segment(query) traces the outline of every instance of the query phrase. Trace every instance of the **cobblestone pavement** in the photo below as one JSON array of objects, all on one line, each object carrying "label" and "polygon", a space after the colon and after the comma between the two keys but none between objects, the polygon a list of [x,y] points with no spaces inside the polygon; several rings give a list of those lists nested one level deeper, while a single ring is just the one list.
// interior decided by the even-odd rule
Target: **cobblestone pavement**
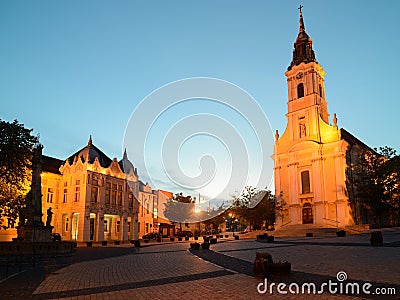
[{"label": "cobblestone pavement", "polygon": [[165,244],[156,244],[141,248],[137,251],[132,251],[125,255],[97,260],[76,262],[46,275],[30,297],[36,299],[193,299],[205,297],[211,299],[297,299],[301,298],[312,299],[379,299],[376,295],[366,297],[362,295],[358,297],[326,294],[320,295],[295,295],[291,294],[281,295],[275,289],[272,295],[268,293],[262,294],[258,293],[257,286],[264,287],[262,279],[251,277],[252,262],[257,251],[270,252],[275,260],[284,259],[292,263],[292,274],[287,277],[267,279],[277,283],[306,282],[310,281],[318,283],[336,279],[337,272],[342,271],[347,273],[348,281],[361,283],[365,281],[371,282],[373,286],[392,287],[397,288],[397,295],[388,299],[397,298],[400,292],[400,233],[385,233],[384,237],[387,244],[383,247],[370,247],[367,235],[348,236],[343,238],[304,238],[278,239],[273,243],[260,243],[251,239],[234,241],[230,239],[210,246],[213,251],[188,251],[189,242]]}]

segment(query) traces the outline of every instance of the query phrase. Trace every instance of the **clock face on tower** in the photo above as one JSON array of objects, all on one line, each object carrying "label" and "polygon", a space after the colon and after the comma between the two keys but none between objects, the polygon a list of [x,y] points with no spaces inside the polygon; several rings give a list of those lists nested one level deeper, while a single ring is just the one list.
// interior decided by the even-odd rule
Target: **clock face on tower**
[{"label": "clock face on tower", "polygon": [[303,77],[303,73],[301,72],[299,72],[296,76],[297,79],[301,79]]}]

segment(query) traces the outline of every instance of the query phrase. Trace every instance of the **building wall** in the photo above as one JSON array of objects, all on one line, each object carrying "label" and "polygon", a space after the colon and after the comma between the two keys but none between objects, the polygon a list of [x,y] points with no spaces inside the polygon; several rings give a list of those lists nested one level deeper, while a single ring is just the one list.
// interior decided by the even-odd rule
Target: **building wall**
[{"label": "building wall", "polygon": [[[353,224],[348,198],[346,194],[346,154],[350,146],[341,136],[341,132],[337,125],[336,115],[333,120],[334,124],[329,124],[329,117],[325,95],[323,78],[325,74],[321,66],[314,62],[306,64],[302,63],[285,73],[288,79],[288,110],[287,117],[288,121],[286,129],[280,138],[277,131],[273,157],[275,165],[275,192],[279,200],[283,200],[285,204],[277,225],[312,223],[329,226],[344,226]],[[304,94],[299,97],[297,88],[301,84],[304,89]]]},{"label": "building wall", "polygon": [[153,192],[152,188],[146,182],[146,185],[142,185],[139,189],[139,209],[138,213],[139,225],[140,225],[139,230],[139,235],[140,237],[147,233],[158,232],[157,223],[155,222],[156,216],[157,200],[157,196],[155,192]]}]

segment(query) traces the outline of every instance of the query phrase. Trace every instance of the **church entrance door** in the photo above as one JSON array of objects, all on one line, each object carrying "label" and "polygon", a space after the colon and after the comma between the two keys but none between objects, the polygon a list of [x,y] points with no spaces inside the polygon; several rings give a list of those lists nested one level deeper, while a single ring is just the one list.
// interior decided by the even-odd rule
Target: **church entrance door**
[{"label": "church entrance door", "polygon": [[305,224],[312,224],[313,222],[313,218],[312,207],[310,203],[305,203],[302,209],[302,223]]}]

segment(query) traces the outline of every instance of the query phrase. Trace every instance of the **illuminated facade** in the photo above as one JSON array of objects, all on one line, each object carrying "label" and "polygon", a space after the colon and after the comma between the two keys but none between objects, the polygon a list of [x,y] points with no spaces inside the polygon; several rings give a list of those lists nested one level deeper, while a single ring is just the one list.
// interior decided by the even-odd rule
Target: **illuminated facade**
[{"label": "illuminated facade", "polygon": [[[53,158],[44,157],[43,162],[42,185],[42,199],[44,215],[48,207],[52,207],[54,213],[52,222],[53,232],[59,232],[64,240],[85,241],[97,241],[116,240],[125,241],[138,238],[138,202],[139,184],[137,170],[129,163],[126,153],[121,161],[107,157],[101,150],[94,146],[91,138],[86,146],[68,158],[59,167],[57,172],[57,165],[60,161]],[[124,167],[130,169],[124,172]],[[124,159],[126,163],[122,164]]]},{"label": "illuminated facade", "polygon": [[[91,137],[87,145],[64,161],[43,155],[42,160],[42,205],[43,219],[46,218],[47,209],[51,206],[53,214],[51,224],[54,228],[53,231],[61,234],[63,240],[69,240],[81,242],[88,241],[100,242],[117,240],[122,241],[136,240],[144,234],[158,230],[153,224],[157,217],[157,194],[148,184],[144,184],[139,180],[137,171],[128,159],[125,151],[122,160],[111,159],[92,143]],[[11,241],[16,235],[15,225],[0,233],[0,241]]]},{"label": "illuminated facade", "polygon": [[300,10],[300,24],[299,33],[294,45],[292,61],[286,73],[288,88],[288,101],[287,126],[285,131],[280,137],[277,129],[273,156],[274,164],[275,193],[283,205],[278,225],[295,224],[319,224],[325,226],[345,226],[354,224],[354,209],[348,196],[346,185],[346,169],[348,165],[354,158],[358,150],[365,145],[345,130],[338,128],[336,114],[333,118],[333,124],[329,124],[329,117],[325,95],[324,79],[325,73],[322,67],[316,60],[312,45],[312,41],[305,31],[303,17]]}]

